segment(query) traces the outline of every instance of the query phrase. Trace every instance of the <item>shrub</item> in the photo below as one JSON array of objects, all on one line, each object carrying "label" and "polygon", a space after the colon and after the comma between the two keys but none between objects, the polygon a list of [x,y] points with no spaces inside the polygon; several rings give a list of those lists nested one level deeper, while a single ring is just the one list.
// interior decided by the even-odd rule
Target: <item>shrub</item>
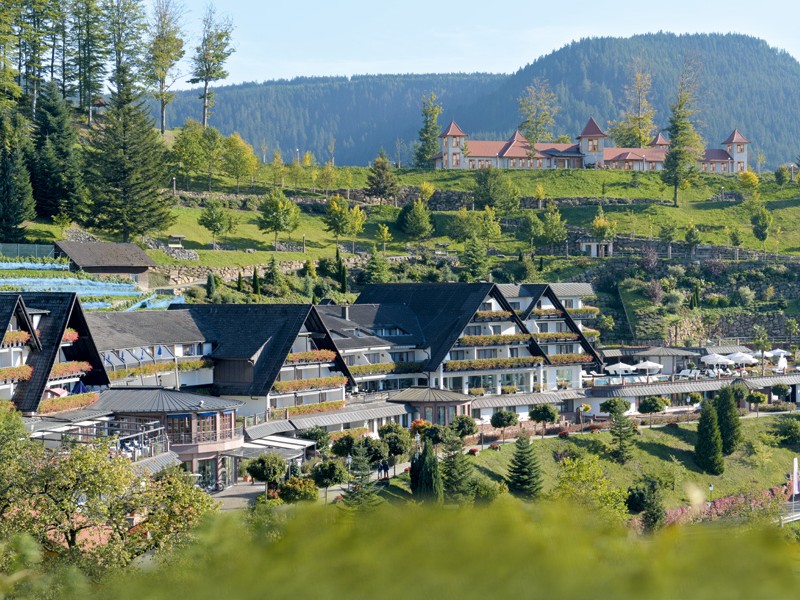
[{"label": "shrub", "polygon": [[489,447],[490,449],[498,451],[502,448],[501,447],[500,445],[496,443],[492,443]]},{"label": "shrub", "polygon": [[206,299],[207,295],[206,289],[204,287],[194,286],[184,290],[184,296],[191,300],[198,302],[200,302]]},{"label": "shrub", "polygon": [[562,439],[564,439],[568,438],[570,434],[569,430],[562,430],[558,432],[558,437]]},{"label": "shrub", "polygon": [[749,287],[745,286],[740,286],[736,292],[736,298],[738,305],[745,307],[751,306],[755,300],[755,293]]},{"label": "shrub", "polygon": [[316,501],[319,497],[319,493],[315,484],[311,479],[293,476],[281,485],[279,493],[281,499],[287,503],[294,503],[304,501],[311,502]]},{"label": "shrub", "polygon": [[468,450],[468,454],[475,456],[479,454],[479,448],[473,447]]},{"label": "shrub", "polygon": [[17,330],[15,331],[7,331],[4,335],[2,341],[2,345],[7,346],[16,345],[20,345],[24,344],[28,342],[30,338],[30,334],[25,331]]},{"label": "shrub", "polygon": [[644,290],[645,295],[653,304],[657,304],[661,303],[664,293],[664,291],[660,282],[656,280],[650,280],[647,284]]},{"label": "shrub", "polygon": [[339,274],[339,267],[335,259],[325,257],[320,259],[318,264],[317,271],[320,276],[333,278],[337,278]]},{"label": "shrub", "polygon": [[800,420],[793,416],[786,415],[780,417],[774,427],[776,435],[787,445],[794,447],[800,446]]},{"label": "shrub", "polygon": [[685,276],[686,272],[683,266],[679,265],[672,265],[667,268],[667,272],[669,276],[679,280]]},{"label": "shrub", "polygon": [[683,306],[685,299],[684,294],[679,291],[673,291],[663,296],[663,304],[667,309],[672,310],[676,310]]},{"label": "shrub", "polygon": [[26,381],[31,378],[33,371],[32,367],[28,365],[19,365],[21,366],[0,368],[0,381]]}]

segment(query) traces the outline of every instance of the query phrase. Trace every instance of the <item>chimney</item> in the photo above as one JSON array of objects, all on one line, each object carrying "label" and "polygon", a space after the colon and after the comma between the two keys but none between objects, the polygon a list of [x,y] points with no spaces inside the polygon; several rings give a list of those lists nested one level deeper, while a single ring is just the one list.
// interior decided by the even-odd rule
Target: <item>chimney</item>
[{"label": "chimney", "polygon": [[341,306],[341,318],[345,320],[349,320],[349,305],[345,305]]}]

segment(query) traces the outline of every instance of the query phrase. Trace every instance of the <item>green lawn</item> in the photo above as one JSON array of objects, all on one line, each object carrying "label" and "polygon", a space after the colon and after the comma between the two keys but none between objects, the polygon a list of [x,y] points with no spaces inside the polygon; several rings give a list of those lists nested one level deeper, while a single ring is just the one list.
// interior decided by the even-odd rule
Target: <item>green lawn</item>
[{"label": "green lawn", "polygon": [[[644,474],[657,474],[671,468],[673,456],[677,461],[678,483],[675,490],[666,489],[665,501],[668,508],[689,504],[685,491],[687,483],[707,492],[709,483],[713,483],[715,498],[740,492],[761,490],[785,483],[785,473],[789,472],[795,452],[786,448],[772,448],[758,444],[759,435],[769,430],[777,417],[762,414],[759,419],[749,418],[742,420],[745,442],[755,441],[760,453],[754,457],[747,443],[742,444],[734,454],[725,458],[725,473],[720,476],[711,476],[701,472],[694,462],[693,451],[696,435],[696,423],[682,424],[677,428],[641,428],[641,435],[636,437],[633,459],[623,466],[608,458],[605,447],[611,441],[608,433],[574,435],[566,440],[551,438],[543,440],[535,438],[533,442],[542,467],[545,493],[554,488],[559,468],[553,457],[554,451],[571,449],[598,454],[608,478],[618,487],[626,489]],[[486,449],[470,459],[478,476],[498,481],[505,476],[513,449],[513,443],[505,443],[499,451]],[[407,475],[399,478],[383,495],[390,499],[402,500],[407,497]]]}]

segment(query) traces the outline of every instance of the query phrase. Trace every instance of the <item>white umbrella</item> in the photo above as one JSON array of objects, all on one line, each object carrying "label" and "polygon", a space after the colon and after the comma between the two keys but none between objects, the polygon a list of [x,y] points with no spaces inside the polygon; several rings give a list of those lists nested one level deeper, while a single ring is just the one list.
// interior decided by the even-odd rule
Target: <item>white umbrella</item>
[{"label": "white umbrella", "polygon": [[713,365],[730,365],[735,363],[733,361],[721,355],[714,353],[704,356],[700,359],[704,364]]},{"label": "white umbrella", "polygon": [[741,364],[750,365],[758,363],[759,361],[748,354],[740,352],[738,352],[727,355],[727,358],[732,361],[736,364]]},{"label": "white umbrella", "polygon": [[752,354],[753,358],[754,357],[760,358],[766,355],[760,350]]},{"label": "white umbrella", "polygon": [[605,370],[610,373],[625,371],[631,371],[631,365],[619,362],[612,365],[606,366]]},{"label": "white umbrella", "polygon": [[653,370],[658,370],[663,368],[664,365],[650,361],[643,361],[633,365],[632,368],[636,370],[643,369],[648,371]]},{"label": "white umbrella", "polygon": [[765,353],[764,356],[771,358],[778,356],[779,357],[790,355],[791,353],[785,350],[781,349],[775,349]]}]

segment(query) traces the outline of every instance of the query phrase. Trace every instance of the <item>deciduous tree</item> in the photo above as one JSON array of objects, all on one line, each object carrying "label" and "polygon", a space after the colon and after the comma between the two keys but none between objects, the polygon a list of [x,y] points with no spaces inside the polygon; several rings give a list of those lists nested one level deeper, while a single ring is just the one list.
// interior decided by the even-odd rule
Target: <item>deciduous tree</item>
[{"label": "deciduous tree", "polygon": [[337,247],[338,248],[339,237],[347,234],[350,226],[350,209],[346,200],[340,196],[334,195],[328,200],[326,213],[322,216],[327,231],[332,232],[335,236]]},{"label": "deciduous tree", "polygon": [[541,404],[533,407],[529,413],[529,418],[536,423],[542,423],[542,440],[546,433],[546,427],[548,423],[555,423],[558,418],[558,411],[555,406],[548,404]]},{"label": "deciduous tree", "polygon": [[253,177],[258,169],[258,159],[251,145],[244,141],[237,131],[232,134],[224,140],[223,151],[223,168],[226,174],[236,180],[237,195],[240,190],[240,180],[244,177]]},{"label": "deciduous tree", "polygon": [[328,491],[329,487],[343,483],[347,480],[347,470],[344,464],[339,460],[325,460],[314,465],[311,472],[311,476],[317,487],[325,489],[325,501],[327,504],[328,498]]},{"label": "deciduous tree", "polygon": [[624,87],[624,107],[622,118],[611,126],[609,132],[617,147],[630,148],[643,148],[651,141],[656,129],[654,121],[656,112],[649,100],[652,82],[650,74],[637,67],[629,84]]},{"label": "deciduous tree", "polygon": [[149,35],[146,42],[143,74],[146,82],[150,87],[153,98],[159,103],[160,127],[162,136],[166,129],[166,108],[174,100],[174,93],[169,91],[180,75],[174,68],[184,55],[184,34],[181,26],[184,10],[177,0],[154,0],[152,17],[149,27]]},{"label": "deciduous tree", "polygon": [[228,73],[225,69],[225,63],[234,51],[231,41],[233,26],[228,19],[218,19],[214,6],[209,4],[203,17],[201,39],[192,57],[192,69],[190,83],[202,83],[203,89],[200,98],[202,102],[202,127],[207,127],[210,108],[213,104],[213,92],[209,88],[211,83],[227,78]]},{"label": "deciduous tree", "polygon": [[518,422],[518,416],[516,412],[501,409],[491,416],[490,423],[494,428],[501,429],[502,442],[504,442],[504,437],[506,428],[516,425]]},{"label": "deciduous tree", "polygon": [[299,227],[300,215],[300,209],[292,200],[287,198],[278,189],[274,189],[269,192],[259,208],[260,214],[257,223],[260,230],[265,232],[274,234],[274,247],[277,251],[277,245],[278,235],[283,232],[291,233]]},{"label": "deciduous tree", "polygon": [[535,143],[547,141],[553,138],[551,130],[555,123],[555,116],[558,112],[557,97],[551,90],[547,81],[537,78],[527,87],[523,96],[518,99],[519,108],[522,120],[518,128],[528,141],[530,145],[529,158],[535,158]]},{"label": "deciduous tree", "polygon": [[265,493],[269,492],[270,486],[277,486],[283,478],[287,471],[287,467],[286,462],[282,456],[274,452],[270,452],[261,455],[250,461],[247,466],[247,473],[256,480],[265,483]]}]

